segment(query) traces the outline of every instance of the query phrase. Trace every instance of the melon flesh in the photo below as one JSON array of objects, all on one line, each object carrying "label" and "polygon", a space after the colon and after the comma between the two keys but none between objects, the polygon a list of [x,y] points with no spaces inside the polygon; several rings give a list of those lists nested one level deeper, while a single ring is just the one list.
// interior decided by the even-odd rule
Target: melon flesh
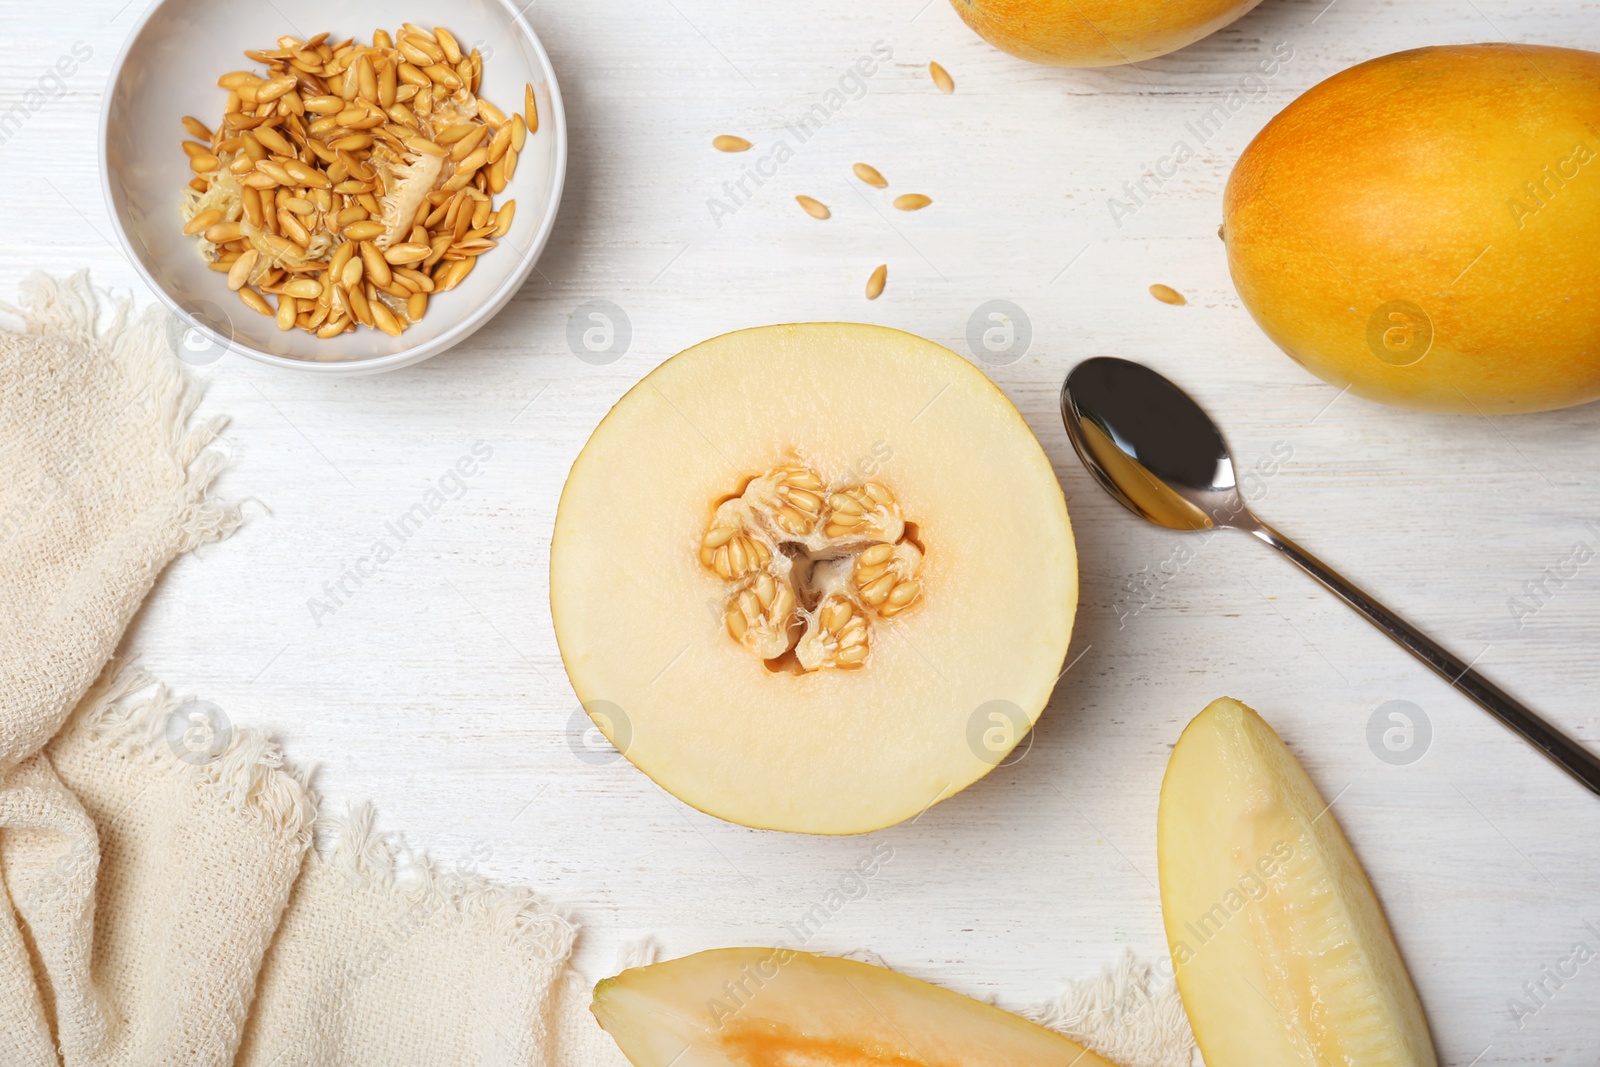
[{"label": "melon flesh", "polygon": [[1180,993],[1207,1067],[1435,1067],[1437,1062],[1422,1008],[1373,890],[1326,803],[1280,738],[1252,709],[1226,697],[1212,703],[1186,728],[1171,756],[1159,801],[1158,846],[1162,909]]},{"label": "melon flesh", "polygon": [[591,1011],[635,1067],[1113,1067],[1108,1062],[1062,1036],[996,1008],[890,970],[851,960],[771,948],[737,948],[710,951],[629,971],[598,983]]},{"label": "melon flesh", "polygon": [[[669,792],[705,812],[748,826],[824,834],[860,833],[901,822],[961,790],[1000,762],[1042,712],[1064,663],[1077,599],[1076,557],[1064,499],[1049,461],[1014,406],[978,369],[946,349],[901,331],[849,323],[763,327],[714,338],[664,362],[615,405],[576,460],[561,499],[552,540],[551,606],[564,665],[580,702],[626,757]],[[753,498],[770,503],[824,499],[868,511],[864,523],[826,503],[814,528],[759,550],[777,584],[793,583],[794,626],[765,625],[752,574],[730,581],[717,567],[734,568],[715,532],[737,527]],[[878,541],[890,585],[914,581],[914,600],[867,606],[858,585],[865,549]],[[892,492],[893,503],[878,509],[872,487]],[[997,735],[995,708],[1016,709]],[[842,638],[820,628],[825,621],[848,627]],[[848,642],[868,639],[864,658]]]}]

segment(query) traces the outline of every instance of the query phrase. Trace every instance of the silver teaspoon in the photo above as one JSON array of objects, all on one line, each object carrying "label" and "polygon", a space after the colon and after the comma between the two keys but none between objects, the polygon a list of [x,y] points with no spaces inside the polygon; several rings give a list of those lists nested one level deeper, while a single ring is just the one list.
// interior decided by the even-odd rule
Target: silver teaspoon
[{"label": "silver teaspoon", "polygon": [[1132,361],[1100,356],[1077,365],[1066,378],[1061,393],[1062,416],[1071,442],[1087,469],[1109,493],[1131,511],[1156,525],[1184,531],[1222,527],[1242,530],[1273,547],[1596,794],[1600,794],[1600,758],[1573,741],[1424,634],[1252,514],[1239,491],[1232,460],[1219,428],[1193,399],[1156,371]]}]

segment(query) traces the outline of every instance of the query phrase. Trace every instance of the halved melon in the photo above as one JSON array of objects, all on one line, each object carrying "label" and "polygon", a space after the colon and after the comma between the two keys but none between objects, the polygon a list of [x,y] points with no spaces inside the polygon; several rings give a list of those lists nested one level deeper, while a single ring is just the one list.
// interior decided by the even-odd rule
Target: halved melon
[{"label": "halved melon", "polygon": [[1163,914],[1180,993],[1207,1067],[1433,1067],[1437,1062],[1423,1011],[1372,888],[1333,815],[1304,771],[1274,731],[1250,708],[1226,697],[1210,704],[1185,730],[1173,751],[1162,787],[1158,821],[1158,857]]},{"label": "halved melon", "polygon": [[661,364],[616,404],[575,461],[560,501],[552,542],[551,605],[563,662],[581,704],[626,757],[669,792],[705,812],[748,826],[825,834],[859,833],[895,824],[954,794],[993,768],[1038,718],[1062,669],[1077,600],[1076,557],[1064,499],[1049,461],[1016,409],[980,371],[947,349],[904,332],[863,324],[803,324],[745,330],[706,341]]},{"label": "halved melon", "polygon": [[887,969],[852,960],[814,955],[783,948],[736,948],[709,951],[625,972],[597,984],[591,1011],[634,1067],[1007,1067],[1113,1067],[1107,1061],[1062,1036],[999,1009]]}]

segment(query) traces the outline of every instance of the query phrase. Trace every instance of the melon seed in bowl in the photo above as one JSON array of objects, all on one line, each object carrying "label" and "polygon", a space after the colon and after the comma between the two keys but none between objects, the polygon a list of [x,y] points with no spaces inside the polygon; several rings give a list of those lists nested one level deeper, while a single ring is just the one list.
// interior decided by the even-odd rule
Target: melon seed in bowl
[{"label": "melon seed in bowl", "polygon": [[328,339],[362,325],[397,336],[424,315],[430,294],[453,289],[512,226],[516,202],[493,203],[510,180],[534,117],[510,116],[477,95],[484,67],[479,51],[464,52],[448,30],[405,24],[395,34],[375,29],[371,44],[329,41],[327,32],[309,38],[279,37],[274,48],[244,53],[267,72],[231,71],[217,80],[229,96],[214,131],[193,116],[182,119],[191,140],[183,143],[193,175],[181,207],[185,233],[195,236],[199,252],[251,309],[275,317],[280,330],[302,329]]}]

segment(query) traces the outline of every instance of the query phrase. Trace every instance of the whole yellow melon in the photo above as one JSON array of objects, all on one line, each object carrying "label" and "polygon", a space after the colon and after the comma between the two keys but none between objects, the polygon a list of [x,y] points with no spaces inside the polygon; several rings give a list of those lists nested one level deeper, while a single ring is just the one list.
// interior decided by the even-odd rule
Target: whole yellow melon
[{"label": "whole yellow melon", "polygon": [[1186,46],[1226,26],[1256,6],[1261,0],[950,0],[958,13],[970,27],[995,47],[1029,61],[1055,66],[1092,67],[1130,63],[1159,56]]},{"label": "whole yellow melon", "polygon": [[1531,45],[1484,44],[1417,49],[1369,61],[1318,84],[1274,118],[1243,154],[1226,188],[1224,232],[1232,277],[1247,309],[1278,347],[1323,379],[1374,400],[1417,409],[1488,414],[1535,411],[1586,403],[1600,394],[1600,53]]}]

